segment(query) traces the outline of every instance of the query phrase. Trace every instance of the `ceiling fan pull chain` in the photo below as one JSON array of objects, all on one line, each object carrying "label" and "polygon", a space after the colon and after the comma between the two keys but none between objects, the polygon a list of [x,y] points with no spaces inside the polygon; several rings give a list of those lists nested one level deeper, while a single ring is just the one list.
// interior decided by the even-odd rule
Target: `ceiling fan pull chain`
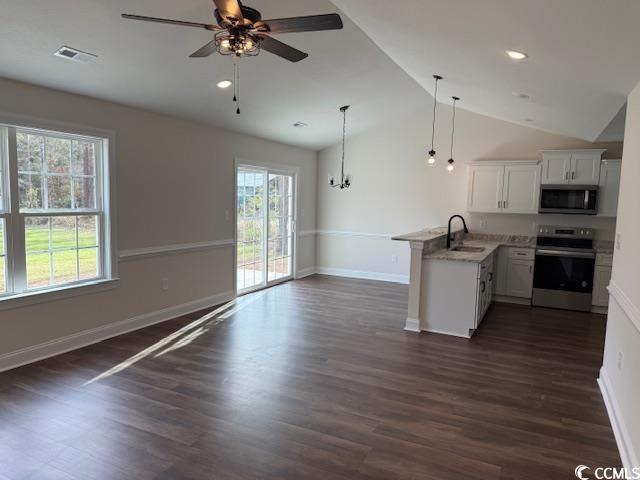
[{"label": "ceiling fan pull chain", "polygon": [[240,105],[240,69],[239,64],[236,64],[236,78],[237,100],[237,108],[236,112],[239,116],[241,114]]},{"label": "ceiling fan pull chain", "polygon": [[234,92],[233,101],[236,102],[237,102],[237,64],[238,63],[234,62],[234,76],[233,80]]}]

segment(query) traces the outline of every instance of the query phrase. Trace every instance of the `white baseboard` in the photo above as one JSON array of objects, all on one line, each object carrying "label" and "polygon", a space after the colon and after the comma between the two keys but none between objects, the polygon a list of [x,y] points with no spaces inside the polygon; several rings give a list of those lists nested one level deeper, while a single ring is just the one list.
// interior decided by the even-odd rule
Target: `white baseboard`
[{"label": "white baseboard", "polygon": [[224,303],[235,297],[235,292],[230,291],[152,312],[139,315],[134,317],[70,335],[43,343],[0,355],[0,372],[38,361],[97,343],[107,339],[191,313],[200,310]]},{"label": "white baseboard", "polygon": [[404,330],[417,333],[421,332],[420,323],[419,319],[418,319],[407,317],[405,326]]},{"label": "white baseboard", "polygon": [[405,284],[409,284],[409,275],[391,274],[378,272],[362,271],[336,268],[322,267],[316,267],[316,273],[320,274],[343,277],[391,282]]},{"label": "white baseboard", "polygon": [[510,296],[498,295],[493,295],[493,301],[501,303],[508,303],[522,305],[531,305],[531,299],[515,297]]},{"label": "white baseboard", "polygon": [[295,277],[297,279],[305,278],[306,277],[312,275],[316,273],[316,267],[314,266],[315,267],[310,267],[298,270]]},{"label": "white baseboard", "polygon": [[605,404],[621,458],[624,467],[629,471],[634,467],[640,466],[637,455],[634,451],[628,432],[621,417],[619,406],[612,389],[608,375],[605,369],[601,368],[598,382]]},{"label": "white baseboard", "polygon": [[422,331],[430,333],[445,335],[457,337],[462,338],[469,339],[472,338],[468,335],[464,335],[462,334],[449,332],[440,330],[432,329],[423,329]]}]

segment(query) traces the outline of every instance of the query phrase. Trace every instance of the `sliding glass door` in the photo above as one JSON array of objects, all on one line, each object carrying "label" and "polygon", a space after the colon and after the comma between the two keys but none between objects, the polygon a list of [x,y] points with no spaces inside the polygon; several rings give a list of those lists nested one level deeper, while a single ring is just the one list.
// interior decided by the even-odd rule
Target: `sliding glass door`
[{"label": "sliding glass door", "polygon": [[237,224],[237,257],[236,278],[238,292],[242,293],[265,287],[289,279],[293,277],[295,204],[295,183],[294,174],[247,166],[242,166],[237,168],[237,210],[236,214]]}]

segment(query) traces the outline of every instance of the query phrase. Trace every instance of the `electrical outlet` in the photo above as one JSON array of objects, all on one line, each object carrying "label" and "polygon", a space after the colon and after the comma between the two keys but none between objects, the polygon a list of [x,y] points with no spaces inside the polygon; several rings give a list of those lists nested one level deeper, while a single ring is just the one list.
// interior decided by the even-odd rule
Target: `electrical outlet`
[{"label": "electrical outlet", "polygon": [[169,290],[169,280],[167,277],[163,277],[161,280],[161,287],[163,291],[165,291]]},{"label": "electrical outlet", "polygon": [[622,352],[618,352],[617,366],[618,370],[622,370],[623,364],[623,356]]},{"label": "electrical outlet", "polygon": [[392,263],[397,264],[398,262],[398,255],[394,254],[391,257],[391,261]]},{"label": "electrical outlet", "polygon": [[617,234],[616,235],[616,248],[618,251],[621,247],[621,234],[619,233]]},{"label": "electrical outlet", "polygon": [[481,219],[480,224],[480,230],[485,231],[487,230],[488,223],[486,219]]}]

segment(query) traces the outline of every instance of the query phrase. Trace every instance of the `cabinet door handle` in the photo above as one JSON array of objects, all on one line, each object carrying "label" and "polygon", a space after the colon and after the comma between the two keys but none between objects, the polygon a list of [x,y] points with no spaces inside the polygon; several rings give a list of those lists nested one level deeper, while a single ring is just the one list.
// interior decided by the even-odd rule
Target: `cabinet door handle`
[{"label": "cabinet door handle", "polygon": [[486,290],[486,282],[482,281],[481,284],[481,291],[483,294]]},{"label": "cabinet door handle", "polygon": [[565,180],[569,180],[569,176],[570,172],[568,170],[565,174]]},{"label": "cabinet door handle", "polygon": [[502,202],[499,200],[498,203],[498,209],[502,208],[501,207]]},{"label": "cabinet door handle", "polygon": [[506,201],[503,201],[503,208],[506,209],[508,204],[508,201],[504,200]]},{"label": "cabinet door handle", "polygon": [[533,267],[531,264],[529,267],[529,272],[531,275],[533,271]]},{"label": "cabinet door handle", "polygon": [[492,282],[493,278],[493,272],[490,272],[488,275],[488,281],[491,282]]},{"label": "cabinet door handle", "polygon": [[573,173],[572,171],[571,178],[572,180],[575,179],[575,174],[576,176],[575,170]]}]

